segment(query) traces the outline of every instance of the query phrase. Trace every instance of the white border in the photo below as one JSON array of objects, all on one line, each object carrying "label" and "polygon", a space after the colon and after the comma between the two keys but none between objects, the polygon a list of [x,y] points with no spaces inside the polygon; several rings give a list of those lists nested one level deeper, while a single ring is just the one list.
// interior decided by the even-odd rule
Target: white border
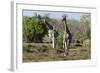
[{"label": "white border", "polygon": [[[12,35],[13,33],[12,37],[13,41],[12,39],[12,60],[11,60],[12,62],[11,69],[14,71],[18,70],[17,71],[31,70],[38,69],[36,70],[42,69],[40,70],[45,69],[54,69],[59,68],[59,69],[61,68],[74,67],[87,66],[96,65],[96,50],[95,46],[96,47],[95,43],[94,39],[95,41],[95,37],[94,33],[96,33],[96,27],[95,29],[96,21],[96,9],[93,7],[80,7],[64,6],[59,6],[55,5],[57,6],[47,5],[34,4],[30,3],[23,3],[13,2],[15,3],[11,3],[13,4],[12,13],[13,17],[12,18],[12,32],[13,30]],[[41,10],[56,11],[62,11],[77,12],[87,12],[91,13],[91,37],[92,35],[91,40],[91,60],[82,60],[68,61],[64,61],[48,62],[41,62],[35,63],[37,62],[29,63],[22,63],[22,11],[23,9],[34,10]]]}]

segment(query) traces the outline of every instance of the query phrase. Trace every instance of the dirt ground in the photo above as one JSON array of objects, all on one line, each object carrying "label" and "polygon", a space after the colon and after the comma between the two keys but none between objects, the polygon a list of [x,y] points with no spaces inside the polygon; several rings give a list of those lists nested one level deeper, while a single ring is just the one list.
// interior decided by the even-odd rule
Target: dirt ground
[{"label": "dirt ground", "polygon": [[62,61],[67,60],[65,61],[70,60],[82,60],[91,59],[91,49],[88,47],[80,46],[82,47],[71,48],[70,47],[69,52],[67,56],[64,56],[64,49],[62,49],[52,48],[51,44],[35,44],[31,43],[33,44],[28,45],[30,44],[22,44],[24,45],[23,50],[23,62],[38,62],[53,61]]}]

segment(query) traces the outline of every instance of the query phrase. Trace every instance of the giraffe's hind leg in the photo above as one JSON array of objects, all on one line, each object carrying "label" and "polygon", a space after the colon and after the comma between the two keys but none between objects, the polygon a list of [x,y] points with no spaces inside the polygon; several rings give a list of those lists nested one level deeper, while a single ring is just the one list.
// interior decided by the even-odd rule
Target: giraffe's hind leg
[{"label": "giraffe's hind leg", "polygon": [[65,44],[65,49],[64,56],[67,56],[68,54],[68,46],[66,41]]},{"label": "giraffe's hind leg", "polygon": [[64,56],[68,55],[69,51],[69,49],[70,43],[68,39],[65,43],[65,49]]}]

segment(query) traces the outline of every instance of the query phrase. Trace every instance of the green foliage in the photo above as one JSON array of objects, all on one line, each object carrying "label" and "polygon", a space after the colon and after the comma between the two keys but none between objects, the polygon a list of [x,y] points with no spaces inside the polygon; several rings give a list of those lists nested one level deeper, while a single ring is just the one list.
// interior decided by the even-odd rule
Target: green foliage
[{"label": "green foliage", "polygon": [[91,29],[90,23],[91,25],[91,18],[90,14],[85,14],[81,16],[81,21],[80,19],[81,22],[84,26],[85,30],[84,34],[86,39],[90,39],[91,37],[91,31],[90,27]]},{"label": "green foliage", "polygon": [[47,30],[46,26],[40,17],[31,17],[23,16],[23,38],[24,42],[42,42],[42,39],[45,34],[47,34]]},{"label": "green foliage", "polygon": [[56,41],[57,48],[62,48],[63,46],[62,47],[63,43],[63,32],[60,32],[57,38],[57,43]]}]

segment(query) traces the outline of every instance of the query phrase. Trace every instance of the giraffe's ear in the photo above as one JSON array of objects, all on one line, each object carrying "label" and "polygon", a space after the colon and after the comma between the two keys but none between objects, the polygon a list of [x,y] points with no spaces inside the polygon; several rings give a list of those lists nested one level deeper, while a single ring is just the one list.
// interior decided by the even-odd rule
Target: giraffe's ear
[{"label": "giraffe's ear", "polygon": [[68,15],[67,14],[63,14],[62,16],[62,20],[66,20],[68,17]]}]

